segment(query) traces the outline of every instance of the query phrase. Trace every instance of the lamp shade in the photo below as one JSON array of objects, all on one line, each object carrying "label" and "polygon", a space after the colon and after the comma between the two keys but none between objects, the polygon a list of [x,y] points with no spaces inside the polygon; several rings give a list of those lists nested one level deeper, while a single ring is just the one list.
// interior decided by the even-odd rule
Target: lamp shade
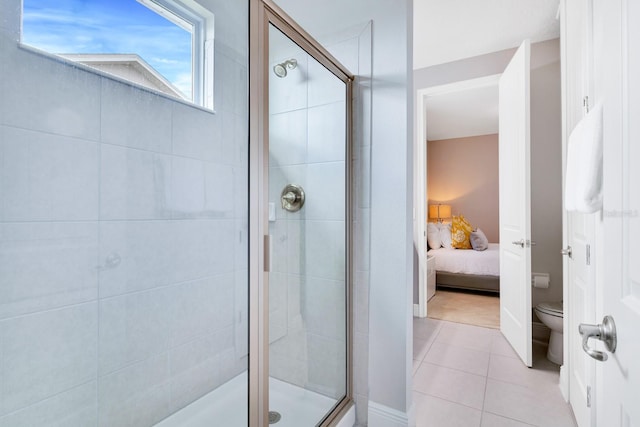
[{"label": "lamp shade", "polygon": [[438,219],[438,205],[429,205],[429,218],[432,219]]},{"label": "lamp shade", "polygon": [[435,219],[441,222],[444,219],[451,218],[451,205],[446,205],[439,204],[435,205],[429,205],[429,219]]},{"label": "lamp shade", "polygon": [[446,219],[451,218],[451,206],[449,205],[439,205],[439,218],[442,219]]}]

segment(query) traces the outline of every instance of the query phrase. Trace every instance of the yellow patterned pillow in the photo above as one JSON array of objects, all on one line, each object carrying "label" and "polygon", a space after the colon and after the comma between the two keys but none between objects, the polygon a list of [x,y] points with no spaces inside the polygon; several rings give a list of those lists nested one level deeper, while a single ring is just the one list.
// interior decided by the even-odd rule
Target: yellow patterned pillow
[{"label": "yellow patterned pillow", "polygon": [[470,240],[470,235],[473,230],[473,228],[469,222],[465,219],[463,215],[453,216],[451,229],[452,247],[458,249],[471,249],[472,247]]}]

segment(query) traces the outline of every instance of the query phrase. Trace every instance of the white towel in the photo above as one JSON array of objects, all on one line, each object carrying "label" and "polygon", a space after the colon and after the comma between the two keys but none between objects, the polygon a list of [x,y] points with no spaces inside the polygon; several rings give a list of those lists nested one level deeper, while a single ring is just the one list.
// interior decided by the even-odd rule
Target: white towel
[{"label": "white towel", "polygon": [[565,207],[567,211],[574,211],[584,213],[593,213],[599,211],[602,207],[602,180],[603,158],[603,105],[599,103],[576,125],[569,138],[567,154],[567,162],[565,182]]}]

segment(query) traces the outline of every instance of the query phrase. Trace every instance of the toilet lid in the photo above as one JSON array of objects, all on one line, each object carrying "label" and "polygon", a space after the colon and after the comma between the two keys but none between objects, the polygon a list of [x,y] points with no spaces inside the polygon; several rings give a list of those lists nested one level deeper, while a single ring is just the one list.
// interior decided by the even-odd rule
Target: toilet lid
[{"label": "toilet lid", "polygon": [[562,302],[545,302],[538,304],[537,308],[541,311],[548,314],[560,317],[564,316],[563,315],[563,306]]}]

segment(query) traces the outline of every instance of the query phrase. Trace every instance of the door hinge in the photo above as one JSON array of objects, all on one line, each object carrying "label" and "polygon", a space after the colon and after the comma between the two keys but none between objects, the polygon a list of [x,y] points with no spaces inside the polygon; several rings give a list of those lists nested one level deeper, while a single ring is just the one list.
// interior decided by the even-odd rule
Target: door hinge
[{"label": "door hinge", "polygon": [[590,249],[590,245],[587,244],[586,247],[586,265],[591,265],[591,258]]},{"label": "door hinge", "polygon": [[586,401],[587,399],[587,407],[590,408],[591,406],[591,386],[587,386]]}]

